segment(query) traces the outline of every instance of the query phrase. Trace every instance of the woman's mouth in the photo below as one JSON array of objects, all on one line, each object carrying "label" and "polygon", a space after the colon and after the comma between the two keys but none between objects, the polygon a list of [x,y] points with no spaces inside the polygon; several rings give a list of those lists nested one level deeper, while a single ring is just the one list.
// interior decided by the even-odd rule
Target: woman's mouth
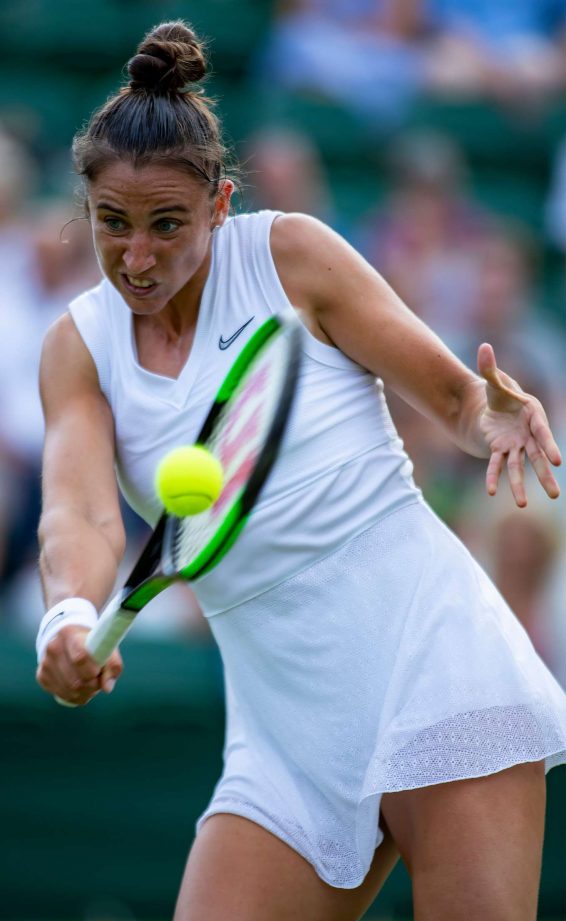
[{"label": "woman's mouth", "polygon": [[156,288],[158,283],[149,279],[139,278],[131,275],[123,274],[122,277],[124,285],[129,292],[139,297],[144,297],[148,295]]}]

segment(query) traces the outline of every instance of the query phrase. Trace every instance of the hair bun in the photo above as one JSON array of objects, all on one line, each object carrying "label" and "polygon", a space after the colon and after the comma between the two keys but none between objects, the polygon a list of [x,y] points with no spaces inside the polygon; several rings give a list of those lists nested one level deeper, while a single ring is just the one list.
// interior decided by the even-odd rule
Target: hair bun
[{"label": "hair bun", "polygon": [[187,84],[200,81],[206,73],[206,63],[203,46],[194,32],[181,20],[162,24],[149,32],[138,47],[137,53],[128,63],[128,69],[131,79],[129,85],[132,90],[144,90],[160,95],[182,91]]}]

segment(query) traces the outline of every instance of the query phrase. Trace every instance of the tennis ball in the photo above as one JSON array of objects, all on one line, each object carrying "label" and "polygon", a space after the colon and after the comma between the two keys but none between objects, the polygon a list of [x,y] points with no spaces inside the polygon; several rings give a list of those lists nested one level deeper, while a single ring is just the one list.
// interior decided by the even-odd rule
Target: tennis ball
[{"label": "tennis ball", "polygon": [[167,512],[178,517],[198,514],[209,508],[219,497],[223,483],[223,472],[220,462],[205,448],[197,445],[177,447],[164,456],[158,465],[155,476],[155,486],[157,494]]}]

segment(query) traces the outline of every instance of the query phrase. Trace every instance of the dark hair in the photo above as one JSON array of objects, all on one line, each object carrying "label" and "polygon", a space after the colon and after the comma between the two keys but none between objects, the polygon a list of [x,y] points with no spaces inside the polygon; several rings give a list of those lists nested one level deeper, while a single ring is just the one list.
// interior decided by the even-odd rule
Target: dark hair
[{"label": "dark hair", "polygon": [[94,179],[102,168],[116,160],[128,160],[138,165],[159,161],[187,170],[210,184],[212,193],[217,190],[219,180],[226,175],[227,152],[222,140],[219,121],[214,113],[212,101],[204,95],[201,86],[194,87],[207,73],[204,47],[186,22],[180,20],[161,24],[150,31],[139,45],[136,54],[127,64],[130,82],[94,113],[85,129],[75,136],[72,149],[74,166],[77,173],[89,181]]}]

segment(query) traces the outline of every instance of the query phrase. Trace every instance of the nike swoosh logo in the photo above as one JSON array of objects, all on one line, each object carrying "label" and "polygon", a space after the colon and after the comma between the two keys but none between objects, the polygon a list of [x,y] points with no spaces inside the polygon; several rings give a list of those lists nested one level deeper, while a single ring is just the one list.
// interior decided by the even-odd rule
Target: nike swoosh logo
[{"label": "nike swoosh logo", "polygon": [[219,349],[224,350],[230,347],[232,344],[247,326],[251,323],[255,316],[255,314],[235,332],[232,336],[225,340],[221,335],[218,343]]},{"label": "nike swoosh logo", "polygon": [[43,627],[41,634],[43,636],[48,627],[56,620],[66,614],[66,610],[62,610],[53,615],[47,623]]}]

